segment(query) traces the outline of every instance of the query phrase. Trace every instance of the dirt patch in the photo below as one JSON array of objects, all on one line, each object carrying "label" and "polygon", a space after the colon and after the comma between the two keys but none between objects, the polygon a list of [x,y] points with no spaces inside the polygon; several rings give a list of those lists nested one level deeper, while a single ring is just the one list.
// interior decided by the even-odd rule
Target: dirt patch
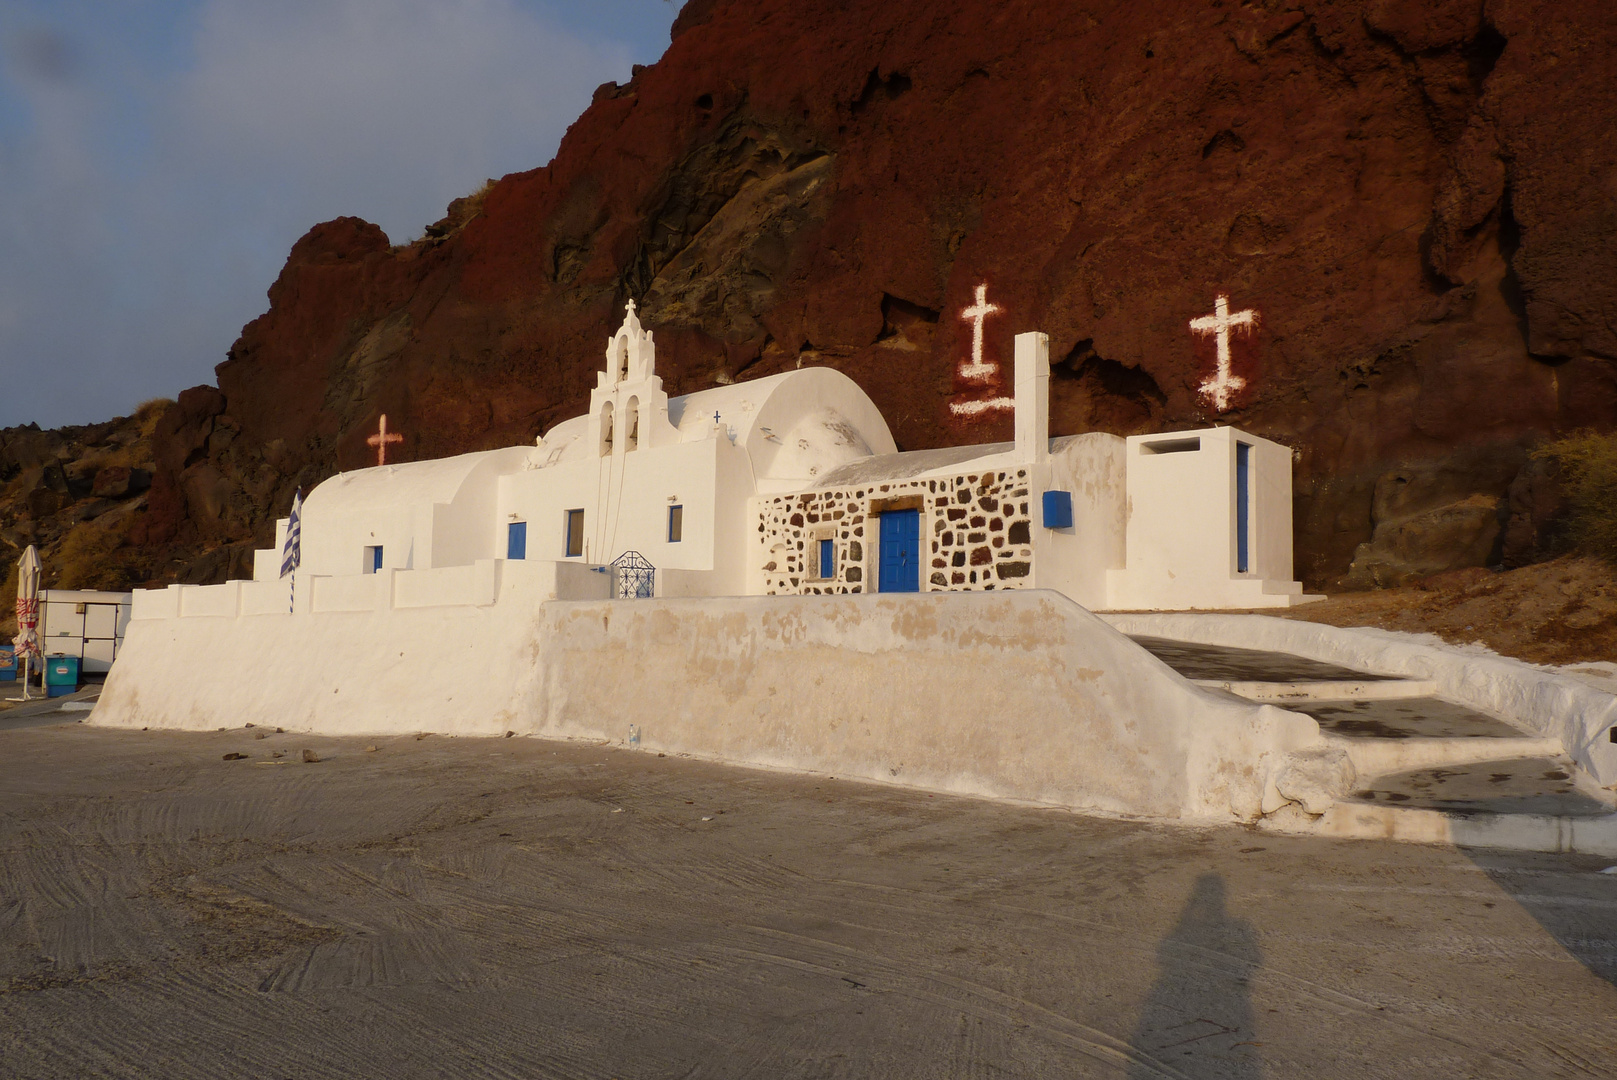
[{"label": "dirt patch", "polygon": [[1617,573],[1608,563],[1592,558],[1570,556],[1505,572],[1476,568],[1436,575],[1407,586],[1335,596],[1325,601],[1271,614],[1343,627],[1367,626],[1399,631],[1433,633],[1452,644],[1480,643],[1501,654],[1536,663],[1566,664],[1617,659]]}]

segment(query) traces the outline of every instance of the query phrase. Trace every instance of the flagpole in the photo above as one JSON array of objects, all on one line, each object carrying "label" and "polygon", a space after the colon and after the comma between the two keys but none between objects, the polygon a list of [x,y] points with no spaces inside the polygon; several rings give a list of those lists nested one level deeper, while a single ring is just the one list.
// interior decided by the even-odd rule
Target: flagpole
[{"label": "flagpole", "polygon": [[296,490],[289,516],[283,548],[283,561],[280,576],[289,577],[289,615],[295,614],[295,594],[296,574],[301,562],[301,529],[302,497],[301,487]]}]

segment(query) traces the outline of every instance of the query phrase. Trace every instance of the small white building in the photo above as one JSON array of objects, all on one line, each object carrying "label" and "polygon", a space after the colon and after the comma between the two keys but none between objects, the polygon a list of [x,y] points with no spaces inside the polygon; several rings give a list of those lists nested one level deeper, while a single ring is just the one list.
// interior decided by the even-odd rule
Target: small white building
[{"label": "small white building", "polygon": [[1291,449],[1227,426],[1196,431],[1129,437],[1124,448],[1127,510],[1124,534],[1125,566],[1107,572],[1108,607],[1119,609],[1252,608],[1290,605],[1304,601],[1300,583],[1293,581]]},{"label": "small white building", "polygon": [[40,615],[39,636],[42,653],[46,655],[65,655],[79,658],[81,672],[106,673],[116,659],[131,617],[133,594],[83,590],[46,589],[40,591]]}]

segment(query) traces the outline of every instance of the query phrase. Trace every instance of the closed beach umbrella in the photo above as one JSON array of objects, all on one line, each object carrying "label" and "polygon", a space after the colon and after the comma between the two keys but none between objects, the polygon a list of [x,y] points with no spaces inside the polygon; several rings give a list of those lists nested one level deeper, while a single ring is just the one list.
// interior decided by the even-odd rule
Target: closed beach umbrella
[{"label": "closed beach umbrella", "polygon": [[38,634],[39,612],[39,595],[41,580],[41,564],[36,548],[29,544],[20,560],[16,609],[18,633],[14,640],[19,656],[24,660],[24,673],[23,694],[27,697],[28,675],[31,658],[41,656]]}]

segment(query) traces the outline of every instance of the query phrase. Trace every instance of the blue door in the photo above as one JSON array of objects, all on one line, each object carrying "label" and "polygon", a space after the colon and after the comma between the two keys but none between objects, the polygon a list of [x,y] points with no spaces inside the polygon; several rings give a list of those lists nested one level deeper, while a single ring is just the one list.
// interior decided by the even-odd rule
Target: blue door
[{"label": "blue door", "polygon": [[1249,532],[1250,510],[1250,473],[1251,445],[1237,442],[1236,447],[1236,505],[1237,573],[1247,573],[1250,569],[1250,537]]},{"label": "blue door", "polygon": [[507,560],[525,560],[526,542],[526,521],[508,523],[508,545]]},{"label": "blue door", "polygon": [[919,590],[919,510],[901,510],[884,512],[880,516],[880,552],[878,586],[879,592],[915,592]]}]

